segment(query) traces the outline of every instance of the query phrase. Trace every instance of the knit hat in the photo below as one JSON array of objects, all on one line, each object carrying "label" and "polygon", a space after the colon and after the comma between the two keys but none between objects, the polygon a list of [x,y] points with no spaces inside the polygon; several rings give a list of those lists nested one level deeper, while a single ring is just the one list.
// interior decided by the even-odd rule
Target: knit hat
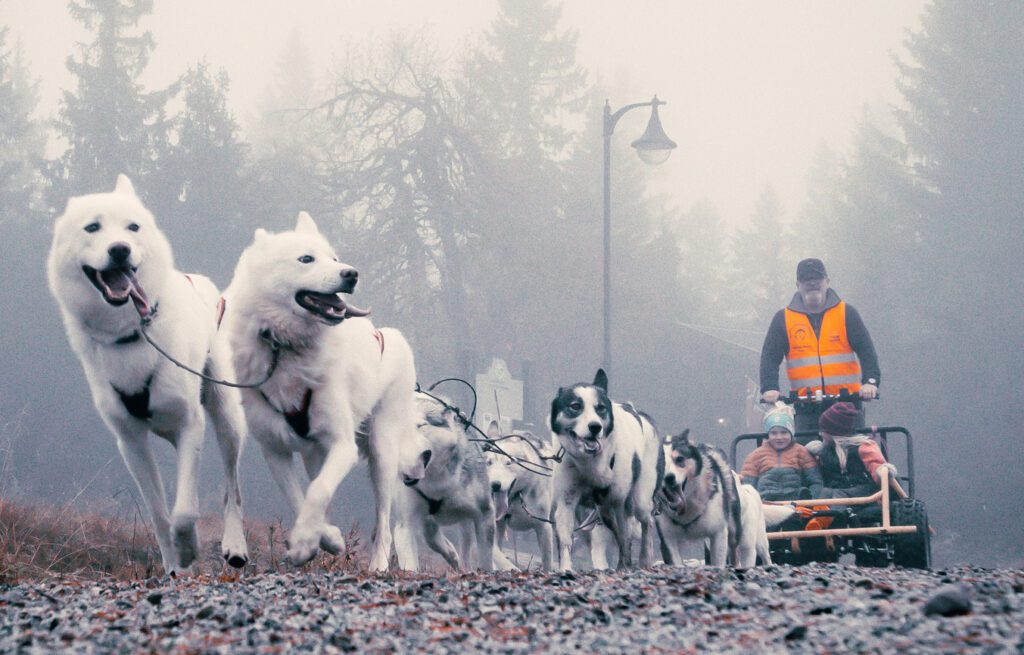
[{"label": "knit hat", "polygon": [[790,409],[787,407],[775,408],[768,411],[765,415],[763,423],[764,432],[769,432],[774,427],[781,427],[789,431],[792,436],[795,432],[795,422]]},{"label": "knit hat", "polygon": [[847,436],[853,434],[859,413],[852,403],[846,402],[838,402],[830,407],[820,416],[819,423],[819,430],[835,436]]}]

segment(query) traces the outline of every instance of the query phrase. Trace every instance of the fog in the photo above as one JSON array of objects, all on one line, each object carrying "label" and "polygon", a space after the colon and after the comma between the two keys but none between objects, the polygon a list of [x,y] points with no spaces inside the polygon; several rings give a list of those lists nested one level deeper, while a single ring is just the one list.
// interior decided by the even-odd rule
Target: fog
[{"label": "fog", "polygon": [[[130,515],[137,511],[135,488],[94,408],[43,277],[53,221],[71,195],[112,188],[117,173],[127,173],[173,244],[179,269],[205,273],[223,288],[255,228],[287,229],[300,209],[310,212],[362,279],[353,301],[372,307],[375,323],[403,329],[414,347],[421,384],[452,376],[472,379],[499,356],[524,384],[524,422],[541,431],[557,386],[590,379],[602,361],[602,109],[660,97],[662,125],[678,147],[660,167],[643,165],[628,145],[642,133],[650,111],[637,108],[620,121],[612,138],[611,394],[650,413],[664,433],[690,427],[695,437],[724,447],[748,426],[762,340],[772,316],[793,296],[796,261],[813,255],[826,261],[833,288],[863,315],[880,357],[882,398],[867,408],[870,423],[905,426],[914,436],[917,493],[929,506],[936,563],[1022,564],[1024,528],[1011,517],[1024,481],[1019,446],[1024,303],[1020,303],[1024,161],[1024,4],[664,2],[506,2],[260,3],[155,0],[113,31],[97,29],[117,13],[79,21],[62,2],[0,1],[0,235],[4,340],[0,370],[0,495]],[[254,443],[245,454],[243,485],[248,516],[291,521]],[[334,513],[342,526],[370,523],[364,468],[341,489]],[[209,441],[202,488],[203,507],[215,514],[221,485],[216,449]],[[115,65],[94,65],[117,38]],[[159,448],[165,466],[173,465],[169,448]]]}]

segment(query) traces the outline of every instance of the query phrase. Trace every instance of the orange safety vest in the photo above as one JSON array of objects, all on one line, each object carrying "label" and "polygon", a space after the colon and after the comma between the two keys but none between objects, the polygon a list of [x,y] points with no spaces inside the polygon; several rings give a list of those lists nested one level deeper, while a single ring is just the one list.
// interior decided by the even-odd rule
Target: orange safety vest
[{"label": "orange safety vest", "polygon": [[787,356],[787,373],[791,388],[801,395],[814,395],[819,389],[825,394],[838,394],[843,388],[853,395],[859,391],[862,377],[861,367],[847,337],[845,316],[846,302],[840,302],[835,306],[828,309],[824,314],[820,330],[820,337],[816,337],[807,315],[786,308],[785,315],[789,349]]}]

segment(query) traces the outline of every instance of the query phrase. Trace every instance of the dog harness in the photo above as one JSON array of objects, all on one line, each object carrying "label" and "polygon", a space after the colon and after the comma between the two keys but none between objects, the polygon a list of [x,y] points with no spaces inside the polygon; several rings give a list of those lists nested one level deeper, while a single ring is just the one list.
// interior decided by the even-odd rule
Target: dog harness
[{"label": "dog harness", "polygon": [[[282,415],[298,437],[309,440],[310,425],[309,412],[313,395],[313,388],[307,388],[303,396],[302,402],[298,408],[287,412],[277,409],[267,396],[260,390],[260,394],[270,407]],[[375,329],[373,335],[380,347],[381,357],[383,357],[384,345],[384,337],[380,330]],[[223,314],[226,301],[222,296],[219,303],[218,325]],[[433,503],[437,502],[437,507],[429,513],[434,514],[440,507],[441,501],[433,501],[424,497],[433,509]]]},{"label": "dog harness", "polygon": [[120,398],[126,410],[129,414],[138,419],[145,420],[152,418],[152,414],[149,408],[150,396],[150,387],[153,377],[151,374],[141,391],[133,394],[129,394],[119,389],[115,386],[111,385]]},{"label": "dog harness", "polygon": [[440,510],[444,500],[443,498],[437,499],[433,499],[427,496],[416,486],[415,490],[419,496],[427,502],[428,506],[428,515],[436,515]]}]

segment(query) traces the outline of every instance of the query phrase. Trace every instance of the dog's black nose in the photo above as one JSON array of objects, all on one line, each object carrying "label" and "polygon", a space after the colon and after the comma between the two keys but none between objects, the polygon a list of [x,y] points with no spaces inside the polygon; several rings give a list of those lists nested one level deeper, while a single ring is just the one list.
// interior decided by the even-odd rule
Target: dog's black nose
[{"label": "dog's black nose", "polygon": [[354,284],[358,278],[358,271],[354,268],[349,267],[343,268],[340,272],[340,276],[343,282],[350,282]]},{"label": "dog's black nose", "polygon": [[664,481],[666,485],[672,487],[676,486],[676,478],[674,473],[669,473],[665,475]]},{"label": "dog's black nose", "polygon": [[500,482],[494,480],[491,484],[491,489],[493,493],[496,493],[501,491],[501,486]]},{"label": "dog's black nose", "polygon": [[603,427],[601,423],[597,422],[592,422],[588,424],[588,429],[592,437],[596,437],[601,431]]},{"label": "dog's black nose", "polygon": [[108,254],[112,261],[119,264],[125,263],[128,259],[131,253],[130,246],[126,243],[122,242],[118,242],[111,245],[108,249]]}]

